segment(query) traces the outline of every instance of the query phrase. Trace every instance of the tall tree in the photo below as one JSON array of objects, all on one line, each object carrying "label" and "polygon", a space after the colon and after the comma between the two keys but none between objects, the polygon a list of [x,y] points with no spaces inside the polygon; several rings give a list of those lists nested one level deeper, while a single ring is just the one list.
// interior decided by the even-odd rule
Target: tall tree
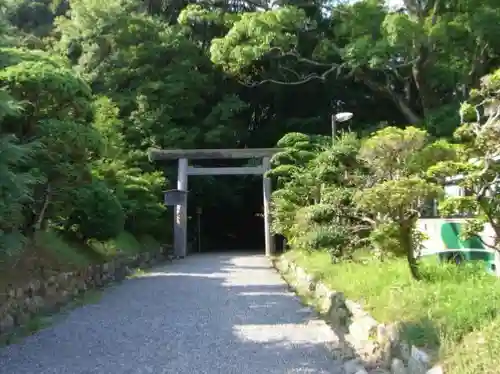
[{"label": "tall tree", "polygon": [[[426,120],[428,128],[438,135],[450,135],[458,120],[457,116],[446,124],[438,123],[457,110],[459,100],[479,82],[477,72],[490,69],[499,57],[498,35],[500,31],[500,14],[494,2],[475,1],[446,3],[439,0],[425,1],[405,1],[405,7],[397,11],[389,11],[382,0],[364,0],[349,4],[334,6],[331,12],[333,33],[326,35],[320,32],[317,21],[307,16],[303,10],[291,7],[285,7],[274,10],[245,14],[224,37],[212,41],[212,60],[234,74],[243,74],[254,67],[256,62],[269,61],[282,67],[282,73],[264,81],[290,85],[302,84],[316,79],[328,82],[331,76],[353,79],[365,85],[372,91],[389,99],[406,119],[408,123],[418,124]],[[308,38],[309,52],[305,54],[301,43],[305,35],[317,34],[315,39]],[[294,69],[297,62],[309,69]]]}]

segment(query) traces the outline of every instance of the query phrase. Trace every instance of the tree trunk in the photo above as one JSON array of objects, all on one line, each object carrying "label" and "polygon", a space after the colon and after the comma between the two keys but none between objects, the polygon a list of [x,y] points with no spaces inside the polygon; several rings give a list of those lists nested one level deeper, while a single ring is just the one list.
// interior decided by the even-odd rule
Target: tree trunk
[{"label": "tree trunk", "polygon": [[392,90],[388,87],[382,84],[375,82],[372,80],[362,72],[357,72],[356,78],[364,82],[369,88],[386,96],[397,106],[401,113],[405,117],[409,124],[416,124],[421,123],[422,119],[411,107],[408,101],[400,94]]},{"label": "tree trunk", "polygon": [[394,93],[390,94],[392,101],[396,104],[400,111],[405,117],[409,124],[417,124],[421,122],[422,118],[414,112],[401,96]]},{"label": "tree trunk", "polygon": [[[483,197],[478,197],[477,200],[481,210],[485,215],[489,224],[490,224],[495,234],[495,236],[493,248],[489,245],[487,245],[490,249],[494,249],[495,251],[500,252],[499,244],[500,242],[500,225],[497,220],[495,214],[491,213],[490,202]],[[481,239],[480,235],[477,235],[484,244],[487,244]]]},{"label": "tree trunk", "polygon": [[487,73],[488,55],[488,44],[483,42],[484,43],[478,42],[478,45],[476,46],[475,57],[471,68],[468,74],[468,82],[465,94],[467,95],[472,88],[478,88],[480,84],[481,78],[483,76]]},{"label": "tree trunk", "polygon": [[440,105],[440,101],[436,96],[429,84],[430,82],[426,77],[427,68],[429,65],[429,52],[426,47],[421,46],[420,51],[420,56],[415,64],[412,69],[412,74],[415,84],[417,88],[420,101],[423,111],[424,117],[428,116],[432,109]]},{"label": "tree trunk", "polygon": [[37,231],[45,227],[47,221],[46,218],[46,214],[48,207],[50,203],[51,193],[51,188],[50,184],[47,184],[44,197],[43,204],[39,213],[36,221],[34,226],[34,230]]},{"label": "tree trunk", "polygon": [[419,281],[422,279],[421,275],[419,271],[417,260],[415,256],[414,245],[413,246],[412,233],[413,229],[412,224],[405,222],[399,224],[400,238],[400,243],[404,250],[406,254],[409,267],[411,275],[413,279]]}]

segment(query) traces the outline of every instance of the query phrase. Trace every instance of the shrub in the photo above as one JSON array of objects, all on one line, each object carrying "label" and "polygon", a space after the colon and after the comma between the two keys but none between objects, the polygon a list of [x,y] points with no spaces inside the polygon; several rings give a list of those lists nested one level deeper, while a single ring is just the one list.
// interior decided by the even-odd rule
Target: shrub
[{"label": "shrub", "polygon": [[72,230],[83,240],[93,239],[104,241],[116,237],[119,233],[123,231],[125,218],[122,208],[118,200],[112,193],[104,182],[95,179],[89,184],[81,187],[74,191],[74,204],[75,208],[70,214],[65,226],[67,231]]}]

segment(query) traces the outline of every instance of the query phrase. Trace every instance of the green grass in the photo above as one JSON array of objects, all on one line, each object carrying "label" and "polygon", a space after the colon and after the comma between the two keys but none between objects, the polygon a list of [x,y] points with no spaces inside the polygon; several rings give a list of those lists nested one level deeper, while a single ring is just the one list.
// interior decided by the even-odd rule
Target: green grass
[{"label": "green grass", "polygon": [[119,234],[116,238],[103,242],[92,240],[89,241],[86,246],[82,244],[70,243],[66,241],[54,231],[41,231],[36,234],[35,240],[37,245],[50,251],[55,258],[61,263],[79,266],[85,266],[93,262],[121,254],[126,255],[134,255],[146,251],[154,250],[159,248],[159,244],[154,238],[147,236],[138,239],[131,234],[125,231]]},{"label": "green grass", "polygon": [[57,258],[61,264],[62,263],[77,266],[85,266],[91,264],[91,258],[85,250],[69,243],[65,241],[55,232],[49,230],[47,231],[40,231],[35,234],[35,242],[36,246],[43,248],[51,252],[54,258]]},{"label": "green grass", "polygon": [[127,256],[134,255],[146,251],[158,250],[160,245],[154,238],[147,236],[136,239],[131,233],[123,232],[115,238],[105,242],[91,241],[85,243],[70,241],[55,231],[49,230],[37,232],[33,241],[25,249],[14,256],[0,256],[0,287],[12,284],[24,285],[27,279],[41,277],[44,271],[68,271],[86,267],[90,264],[104,262],[120,254]]},{"label": "green grass", "polygon": [[142,246],[140,242],[131,234],[127,232],[121,232],[116,238],[112,239],[102,242],[91,240],[88,243],[89,247],[96,252],[106,257],[112,257],[118,255],[118,254],[133,255],[141,252]]},{"label": "green grass", "polygon": [[71,303],[68,303],[68,305],[67,309],[71,310],[72,308],[91,304],[96,304],[101,300],[102,296],[103,295],[102,290],[95,289],[91,289],[84,292],[83,294],[79,295],[73,299]]},{"label": "green grass", "polygon": [[154,238],[151,236],[144,236],[139,239],[139,240],[142,246],[143,251],[149,251],[156,250],[160,247],[160,243]]},{"label": "green grass", "polygon": [[448,353],[443,362],[443,368],[445,373],[458,374],[498,374],[500,366],[500,333],[500,318],[496,318],[480,330],[472,333],[467,336]]},{"label": "green grass", "polygon": [[115,256],[119,254],[130,255],[134,255],[146,251],[154,250],[159,248],[159,243],[153,238],[148,236],[138,239],[131,234],[124,231],[115,238],[105,242],[91,241],[88,244],[94,251],[104,256],[109,257]]},{"label": "green grass", "polygon": [[[374,260],[366,261],[348,262],[332,265],[328,254],[323,252],[310,253],[297,251],[291,251],[285,255],[306,269],[318,279],[322,280],[333,289],[344,292],[346,297],[359,302],[380,322],[402,322],[404,327],[404,335],[412,343],[439,353],[441,357],[450,357],[457,348],[457,344],[461,344],[470,333],[486,329],[496,321],[500,304],[500,280],[485,273],[483,264],[473,263],[460,267],[449,264],[439,264],[435,261],[428,261],[422,264],[422,271],[427,280],[418,282],[411,279],[406,261],[399,259],[378,262]],[[453,371],[461,374],[470,372]]]}]

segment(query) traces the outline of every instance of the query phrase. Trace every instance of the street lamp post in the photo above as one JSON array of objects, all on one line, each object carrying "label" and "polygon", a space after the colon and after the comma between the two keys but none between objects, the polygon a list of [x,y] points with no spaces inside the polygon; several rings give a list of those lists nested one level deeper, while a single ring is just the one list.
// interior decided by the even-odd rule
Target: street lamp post
[{"label": "street lamp post", "polygon": [[333,145],[335,141],[336,125],[338,123],[345,122],[349,120],[353,117],[353,113],[349,112],[340,112],[342,113],[332,114],[331,119],[332,142],[332,146]]}]

